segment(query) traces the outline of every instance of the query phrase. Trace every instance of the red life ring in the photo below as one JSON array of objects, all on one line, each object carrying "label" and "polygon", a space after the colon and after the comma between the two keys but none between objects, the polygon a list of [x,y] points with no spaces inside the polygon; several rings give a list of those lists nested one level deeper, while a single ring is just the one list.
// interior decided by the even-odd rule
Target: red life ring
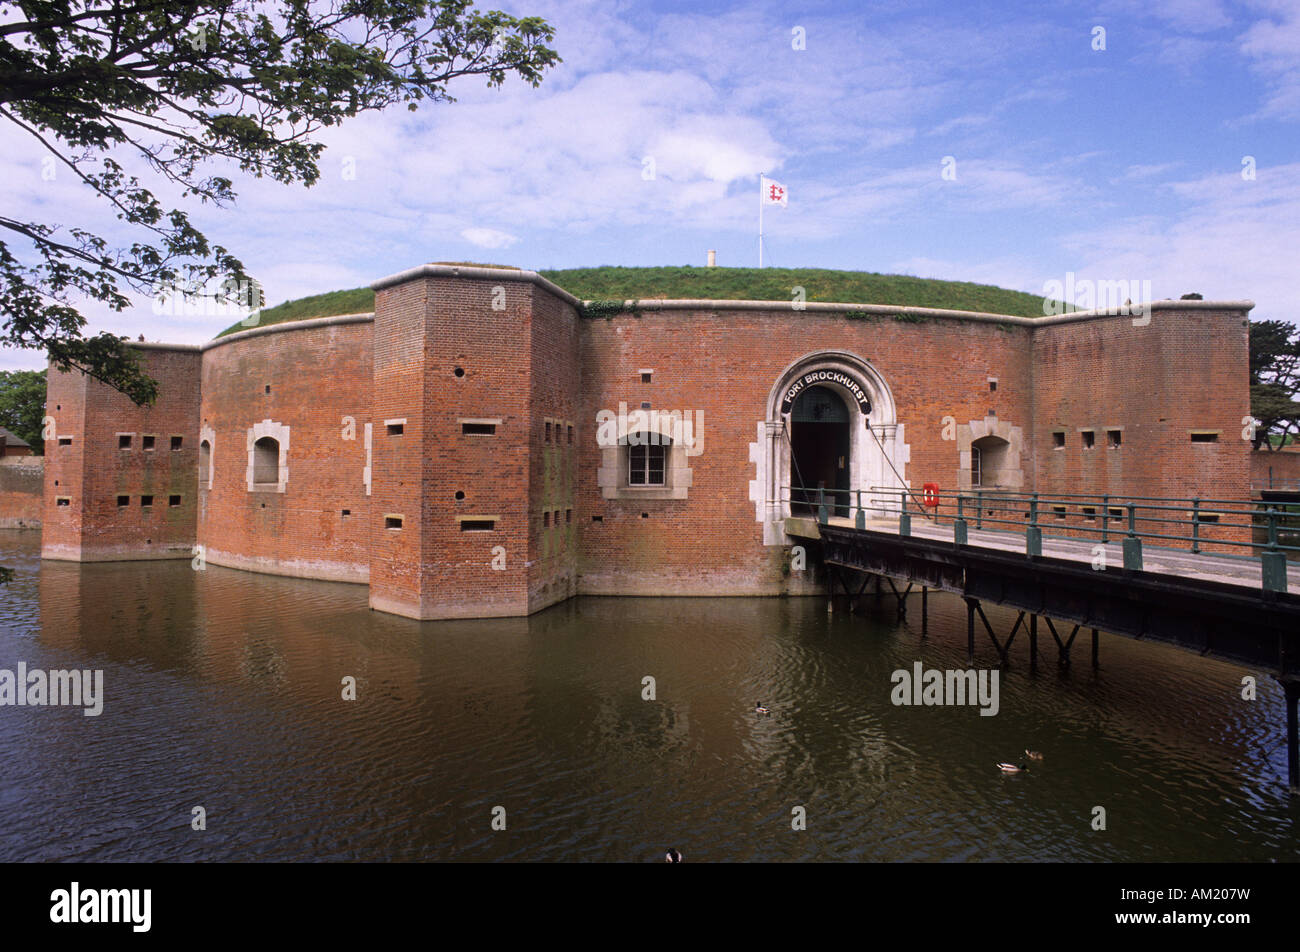
[{"label": "red life ring", "polygon": [[925,507],[935,508],[939,506],[939,500],[940,488],[938,484],[934,483],[925,483],[923,486],[923,498]]}]

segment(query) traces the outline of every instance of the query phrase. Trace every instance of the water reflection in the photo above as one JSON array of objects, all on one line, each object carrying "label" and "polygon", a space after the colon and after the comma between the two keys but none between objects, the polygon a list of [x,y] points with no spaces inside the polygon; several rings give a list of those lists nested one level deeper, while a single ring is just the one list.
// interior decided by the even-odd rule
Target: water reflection
[{"label": "water reflection", "polygon": [[[1158,646],[1103,636],[1101,672],[1090,670],[1085,646],[1073,671],[1061,672],[1049,657],[1031,674],[1023,639],[1013,648],[1014,669],[1002,678],[999,716],[981,718],[976,707],[893,707],[890,676],[899,667],[965,668],[965,607],[957,600],[931,597],[929,639],[920,638],[919,617],[896,623],[889,598],[862,616],[827,612],[822,599],[576,599],[529,619],[418,623],[368,611],[364,587],[261,576],[213,567],[196,574],[186,562],[79,565],[38,561],[36,534],[0,533],[0,563],[16,567],[19,577],[0,597],[0,666],[104,668],[104,715],[85,719],[78,709],[0,708],[0,860],[658,860],[671,844],[691,860],[1292,860],[1297,855],[1299,809],[1286,797],[1281,692],[1261,675],[1259,701],[1240,700],[1241,669]],[[1003,776],[992,767],[1029,747],[1047,754],[1027,775]],[[791,831],[791,808],[807,810],[807,831]],[[207,831],[189,828],[194,805],[207,810]],[[1107,810],[1107,831],[1090,829],[1094,805]],[[358,701],[343,701],[343,678],[356,678]],[[492,809],[506,809],[507,830],[491,830]],[[1005,632],[1014,616],[993,610],[989,618]],[[645,677],[654,677],[656,700],[642,700]],[[980,646],[979,665],[993,662],[992,646]],[[773,715],[754,716],[757,700]]]}]

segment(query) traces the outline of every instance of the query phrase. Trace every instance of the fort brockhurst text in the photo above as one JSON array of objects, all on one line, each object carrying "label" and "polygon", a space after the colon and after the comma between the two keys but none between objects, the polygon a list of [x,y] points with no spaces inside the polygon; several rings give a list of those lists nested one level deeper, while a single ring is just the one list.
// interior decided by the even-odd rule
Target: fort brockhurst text
[{"label": "fort brockhurst text", "polygon": [[56,670],[28,669],[26,662],[19,662],[16,670],[0,669],[0,707],[11,706],[82,706],[84,716],[98,716],[103,710],[103,670]]}]

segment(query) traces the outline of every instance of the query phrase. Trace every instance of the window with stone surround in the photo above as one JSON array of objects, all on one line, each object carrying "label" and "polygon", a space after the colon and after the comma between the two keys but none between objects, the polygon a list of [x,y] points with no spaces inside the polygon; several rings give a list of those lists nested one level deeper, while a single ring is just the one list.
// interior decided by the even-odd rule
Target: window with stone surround
[{"label": "window with stone surround", "polygon": [[272,420],[266,419],[249,428],[247,432],[247,459],[246,482],[248,491],[278,492],[282,493],[286,491],[289,474],[288,462],[290,427]]},{"label": "window with stone surround", "polygon": [[669,447],[661,443],[657,445],[633,445],[628,447],[628,486],[665,486],[666,465]]}]

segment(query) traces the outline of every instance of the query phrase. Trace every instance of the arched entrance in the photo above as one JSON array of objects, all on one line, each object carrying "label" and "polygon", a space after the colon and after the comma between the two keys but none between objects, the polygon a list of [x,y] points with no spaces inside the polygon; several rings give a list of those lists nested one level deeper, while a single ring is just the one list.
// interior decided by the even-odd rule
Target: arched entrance
[{"label": "arched entrance", "polygon": [[848,407],[840,396],[828,387],[814,386],[803,390],[793,402],[790,417],[791,468],[792,472],[791,514],[813,514],[823,498],[830,512],[842,516],[849,515],[850,463],[850,416]]},{"label": "arched entrance", "polygon": [[[791,362],[776,378],[768,395],[765,418],[756,423],[756,441],[748,447],[755,472],[749,486],[749,497],[755,507],[756,520],[763,524],[764,545],[789,545],[784,519],[794,514],[807,515],[807,498],[792,491],[801,483],[814,490],[820,480],[827,488],[846,489],[849,514],[859,505],[880,512],[898,511],[898,489],[904,488],[909,452],[891,391],[880,373],[867,361],[849,351],[827,350],[807,354]],[[828,421],[825,415],[839,412],[819,391],[830,391],[847,415],[847,422]],[[799,417],[814,417],[796,423],[794,410],[799,403]],[[818,434],[817,423],[833,422]],[[819,406],[823,408],[821,421],[815,417]],[[839,465],[839,456],[844,456],[843,470]],[[841,451],[846,437],[847,453]]]}]

